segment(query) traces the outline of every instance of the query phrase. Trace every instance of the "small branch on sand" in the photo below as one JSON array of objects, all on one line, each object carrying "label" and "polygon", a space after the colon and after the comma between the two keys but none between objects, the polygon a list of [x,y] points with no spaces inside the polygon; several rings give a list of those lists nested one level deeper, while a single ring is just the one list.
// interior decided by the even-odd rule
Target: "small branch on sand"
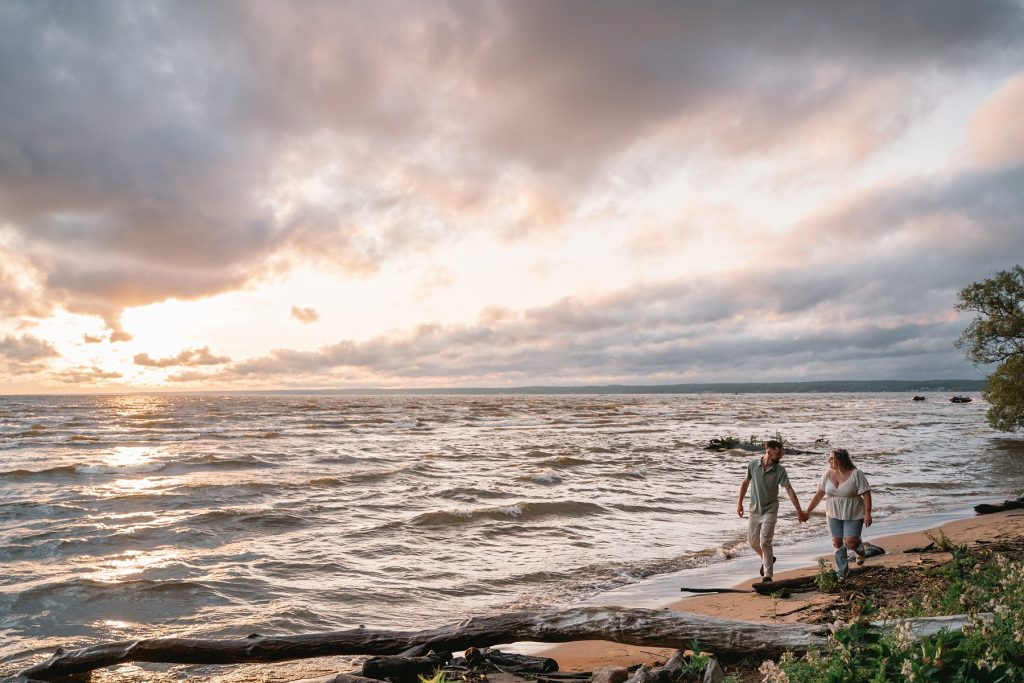
[{"label": "small branch on sand", "polygon": [[685,587],[681,587],[680,592],[703,593],[750,593],[754,591],[746,589],[722,588],[705,588]]},{"label": "small branch on sand", "polygon": [[[788,579],[783,579],[772,581],[764,581],[753,584],[753,588],[758,594],[768,596],[784,591],[808,591],[817,589],[816,576],[805,576]],[[850,568],[849,575],[861,574],[875,570],[876,567],[869,566],[865,567]]]}]

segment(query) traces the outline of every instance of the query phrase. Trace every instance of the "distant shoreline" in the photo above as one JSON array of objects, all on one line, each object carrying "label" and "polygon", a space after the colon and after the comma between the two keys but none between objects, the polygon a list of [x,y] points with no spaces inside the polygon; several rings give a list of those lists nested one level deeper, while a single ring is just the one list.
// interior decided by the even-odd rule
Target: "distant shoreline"
[{"label": "distant shoreline", "polygon": [[979,392],[985,388],[986,380],[962,379],[932,379],[928,380],[832,380],[789,382],[738,382],[655,385],[603,385],[491,387],[365,388],[340,389],[336,388],[255,390],[127,391],[64,393],[5,394],[0,396],[9,398],[18,396],[103,395],[124,395],[139,394],[162,395],[258,395],[268,396],[299,395],[395,396],[406,395],[551,395],[680,394],[829,393]]}]

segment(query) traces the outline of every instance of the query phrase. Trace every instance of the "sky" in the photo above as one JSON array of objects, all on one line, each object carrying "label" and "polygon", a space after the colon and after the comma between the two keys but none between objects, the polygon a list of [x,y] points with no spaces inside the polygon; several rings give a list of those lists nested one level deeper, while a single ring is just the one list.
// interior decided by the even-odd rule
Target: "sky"
[{"label": "sky", "polygon": [[705,2],[624,0],[188,1],[7,1],[0,3],[0,393],[512,386],[985,377],[953,344],[969,319],[954,309],[959,289],[1024,261],[1024,3],[1020,1]]}]

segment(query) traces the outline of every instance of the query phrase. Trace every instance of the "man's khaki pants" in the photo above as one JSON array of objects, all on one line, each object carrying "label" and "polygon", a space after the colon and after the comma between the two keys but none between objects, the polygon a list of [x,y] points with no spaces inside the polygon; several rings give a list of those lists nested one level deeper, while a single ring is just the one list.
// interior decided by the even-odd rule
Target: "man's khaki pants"
[{"label": "man's khaki pants", "polygon": [[766,513],[749,513],[748,528],[748,542],[753,549],[762,559],[764,567],[764,577],[769,578],[773,577],[774,556],[773,551],[773,541],[778,512],[774,511]]}]

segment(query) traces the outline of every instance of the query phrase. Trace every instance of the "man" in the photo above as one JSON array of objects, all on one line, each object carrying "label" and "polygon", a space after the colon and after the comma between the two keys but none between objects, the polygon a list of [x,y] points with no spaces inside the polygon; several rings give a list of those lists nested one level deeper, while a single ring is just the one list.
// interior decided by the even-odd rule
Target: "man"
[{"label": "man", "polygon": [[789,481],[786,470],[780,463],[783,453],[782,443],[775,440],[770,440],[765,443],[765,454],[761,457],[753,458],[748,462],[746,475],[740,487],[737,508],[738,517],[744,517],[744,500],[749,486],[751,493],[751,504],[748,522],[748,540],[750,545],[762,559],[761,574],[765,581],[772,581],[775,558],[773,554],[773,540],[779,507],[779,487],[784,486],[791,501],[797,512],[798,523],[804,522],[808,517],[802,509],[796,494]]}]

